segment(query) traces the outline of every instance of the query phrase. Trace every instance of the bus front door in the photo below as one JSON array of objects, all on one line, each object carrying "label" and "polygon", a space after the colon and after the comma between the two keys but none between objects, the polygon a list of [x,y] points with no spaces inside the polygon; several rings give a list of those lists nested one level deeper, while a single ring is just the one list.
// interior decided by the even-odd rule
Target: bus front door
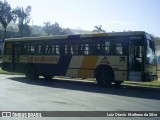
[{"label": "bus front door", "polygon": [[142,55],[143,51],[143,48],[140,42],[138,41],[134,42],[136,41],[130,41],[129,52],[129,80],[134,81],[140,81],[142,80],[142,76],[143,72],[142,73],[143,69],[143,56],[142,58],[143,54]]}]

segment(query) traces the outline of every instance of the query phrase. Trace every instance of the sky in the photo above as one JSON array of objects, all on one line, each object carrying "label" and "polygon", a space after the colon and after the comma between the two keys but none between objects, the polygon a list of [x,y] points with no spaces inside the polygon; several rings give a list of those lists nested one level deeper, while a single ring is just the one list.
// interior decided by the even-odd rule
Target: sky
[{"label": "sky", "polygon": [[83,30],[93,30],[95,25],[96,26],[102,25],[102,30],[103,28],[106,32],[110,32],[115,31],[115,32],[132,30],[133,31],[145,31],[158,37],[160,37],[160,4],[160,0],[7,0],[9,4],[10,4],[12,8],[16,8],[17,6],[26,8],[29,4],[32,8],[31,15],[31,21],[30,25],[39,25],[43,26],[45,22],[49,21],[54,24],[56,22],[58,22],[62,28],[73,28]]}]

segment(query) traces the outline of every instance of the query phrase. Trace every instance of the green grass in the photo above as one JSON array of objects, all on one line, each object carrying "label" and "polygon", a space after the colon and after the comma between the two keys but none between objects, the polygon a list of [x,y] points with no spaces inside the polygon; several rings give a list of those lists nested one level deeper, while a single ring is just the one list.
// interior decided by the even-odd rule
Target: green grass
[{"label": "green grass", "polygon": [[4,74],[11,75],[22,75],[22,73],[17,73],[9,72],[2,70],[0,70],[0,74]]},{"label": "green grass", "polygon": [[124,83],[125,85],[129,85],[140,86],[145,87],[156,88],[160,88],[160,80],[154,80],[156,81],[146,82],[140,82],[126,81]]}]

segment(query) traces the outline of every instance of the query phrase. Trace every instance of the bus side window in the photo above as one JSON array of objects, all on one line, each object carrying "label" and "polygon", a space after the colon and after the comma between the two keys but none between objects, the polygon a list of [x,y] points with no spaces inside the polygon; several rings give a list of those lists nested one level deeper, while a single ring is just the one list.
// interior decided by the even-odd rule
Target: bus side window
[{"label": "bus side window", "polygon": [[77,55],[78,53],[78,44],[72,44],[71,47],[71,54],[73,55]]},{"label": "bus side window", "polygon": [[107,41],[106,40],[104,50],[104,54],[109,54],[110,52],[110,43],[111,42]]},{"label": "bus side window", "polygon": [[63,55],[65,54],[65,45],[64,44],[60,44],[59,47],[60,54]]},{"label": "bus side window", "polygon": [[122,43],[118,43],[114,44],[116,45],[116,54],[120,54],[119,55],[123,54],[122,49]]},{"label": "bus side window", "polygon": [[55,54],[58,55],[60,54],[60,50],[59,45],[55,45]]},{"label": "bus side window", "polygon": [[45,48],[45,54],[49,54],[49,45],[46,45]]},{"label": "bus side window", "polygon": [[82,55],[84,54],[84,44],[80,44],[79,47],[79,54]]},{"label": "bus side window", "polygon": [[68,53],[68,45],[63,46],[65,47],[64,50],[64,54],[67,55]]},{"label": "bus side window", "polygon": [[94,44],[90,44],[92,45],[90,51],[90,53],[94,55],[98,55],[101,54],[101,44],[99,43],[92,43]]},{"label": "bus side window", "polygon": [[50,50],[51,54],[54,54],[55,52],[55,45],[51,45],[51,49],[50,47],[51,51]]},{"label": "bus side window", "polygon": [[22,47],[22,53],[20,53],[25,55],[27,50],[27,46],[25,45],[23,46]]},{"label": "bus side window", "polygon": [[31,55],[35,54],[35,46],[33,45],[30,46],[31,50],[30,48],[30,54],[33,54]]},{"label": "bus side window", "polygon": [[71,49],[70,45],[65,45],[64,55],[65,54],[66,55],[70,55],[71,53]]},{"label": "bus side window", "polygon": [[126,48],[125,42],[119,42],[115,43],[115,53],[121,55],[123,55],[127,53]]},{"label": "bus side window", "polygon": [[27,46],[26,45],[22,45],[22,49],[21,54],[24,55],[25,55],[27,50]]},{"label": "bus side window", "polygon": [[25,42],[22,46],[22,49],[21,54],[27,55],[28,53],[29,55],[29,48],[30,44],[26,43]]},{"label": "bus side window", "polygon": [[85,46],[84,50],[84,54],[87,55],[89,54],[89,44],[84,44]]},{"label": "bus side window", "polygon": [[38,45],[38,54],[41,55],[42,53],[42,45]]}]

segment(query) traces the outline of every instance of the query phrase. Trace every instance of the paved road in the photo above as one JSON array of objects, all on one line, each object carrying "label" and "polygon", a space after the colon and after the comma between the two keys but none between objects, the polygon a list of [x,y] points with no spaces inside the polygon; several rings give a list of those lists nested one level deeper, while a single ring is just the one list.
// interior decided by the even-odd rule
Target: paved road
[{"label": "paved road", "polygon": [[[112,86],[107,88],[98,86],[92,82],[86,82],[66,80],[58,80],[54,79],[50,81],[47,81],[43,79],[35,80],[34,81],[25,79],[25,77],[17,75],[16,76],[6,75],[0,75],[0,111],[160,111],[160,94],[159,90],[145,89],[141,89],[137,87],[123,86],[117,88]],[[108,119],[117,119],[115,118],[89,118],[65,118],[59,117],[61,118],[54,118],[54,119],[67,120],[65,119],[72,120],[76,119],[81,120],[90,119],[94,120],[101,119],[105,120]],[[52,120],[53,118],[41,118],[44,120],[48,119]],[[150,117],[149,119],[157,119],[159,118],[154,118]],[[120,119],[125,119],[123,118],[117,118]]]}]

